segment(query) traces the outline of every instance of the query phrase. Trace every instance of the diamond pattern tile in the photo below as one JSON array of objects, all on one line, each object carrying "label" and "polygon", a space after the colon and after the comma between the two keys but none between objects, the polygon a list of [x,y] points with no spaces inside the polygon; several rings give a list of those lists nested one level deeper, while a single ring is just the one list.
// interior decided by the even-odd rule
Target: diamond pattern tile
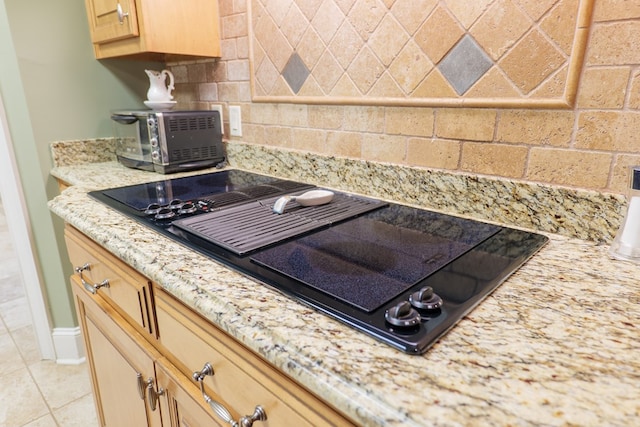
[{"label": "diamond pattern tile", "polygon": [[298,96],[322,98],[323,103],[358,101],[363,97],[375,97],[377,102],[389,98],[393,101],[406,100],[427,105],[441,99],[471,99],[488,102],[495,98],[514,99],[523,104],[540,99],[564,101],[566,83],[580,74],[581,64],[571,62],[580,10],[588,10],[595,0],[416,0],[412,1],[386,0],[250,0],[252,20],[249,31],[251,47],[253,94],[291,103]]},{"label": "diamond pattern tile", "polygon": [[492,67],[493,62],[471,36],[466,35],[450,52],[442,61],[438,67],[442,74],[453,87],[459,95],[463,94]]}]

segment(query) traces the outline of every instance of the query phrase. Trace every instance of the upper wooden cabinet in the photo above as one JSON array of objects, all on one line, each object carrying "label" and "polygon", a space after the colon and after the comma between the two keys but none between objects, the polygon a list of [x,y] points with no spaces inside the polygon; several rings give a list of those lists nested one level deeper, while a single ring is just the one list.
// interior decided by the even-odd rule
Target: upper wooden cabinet
[{"label": "upper wooden cabinet", "polygon": [[194,57],[220,57],[220,39],[218,1],[212,0],[85,0],[91,36],[96,58],[125,57],[135,57],[140,59],[166,61]]}]

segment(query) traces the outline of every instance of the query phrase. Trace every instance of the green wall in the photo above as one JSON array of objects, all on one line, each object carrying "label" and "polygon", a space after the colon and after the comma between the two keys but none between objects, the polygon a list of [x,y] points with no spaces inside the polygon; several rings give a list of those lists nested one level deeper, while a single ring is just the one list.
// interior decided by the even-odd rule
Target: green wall
[{"label": "green wall", "polygon": [[94,60],[84,6],[81,0],[0,0],[0,93],[4,101],[11,136],[37,253],[37,258],[54,327],[72,327],[77,325],[67,278],[72,272],[67,260],[62,235],[63,223],[48,211],[46,202],[58,193],[56,182],[49,174],[51,167],[49,144],[54,141],[113,136],[109,115],[110,110],[126,108],[144,108],[142,100],[146,98],[148,80],[144,68],[162,69],[162,64],[120,60]]}]

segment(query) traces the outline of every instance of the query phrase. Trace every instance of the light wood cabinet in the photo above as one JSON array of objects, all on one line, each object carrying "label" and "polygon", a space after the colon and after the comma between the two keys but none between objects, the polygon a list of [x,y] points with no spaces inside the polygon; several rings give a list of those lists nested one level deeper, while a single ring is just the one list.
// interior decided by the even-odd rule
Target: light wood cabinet
[{"label": "light wood cabinet", "polygon": [[160,356],[153,347],[140,338],[137,332],[124,321],[115,310],[98,298],[93,298],[86,291],[78,278],[74,277],[71,282],[90,367],[94,395],[98,417],[102,426],[112,427],[127,426],[161,426],[160,411],[151,409],[146,398],[148,386],[155,387],[155,370],[154,361]]},{"label": "light wood cabinet", "polygon": [[[71,281],[79,320],[85,342],[99,418],[104,426],[225,426],[224,415],[235,421],[247,416],[260,420],[262,410],[268,419],[254,422],[255,427],[284,426],[354,426],[347,418],[296,382],[147,279],[74,228],[68,225],[64,231],[71,262],[78,268]],[[203,369],[207,363],[212,367],[210,373]],[[98,286],[107,278],[109,286]],[[192,374],[202,370],[199,380]]]},{"label": "light wood cabinet", "polygon": [[164,61],[186,59],[196,57],[220,57],[220,26],[218,4],[216,0],[85,0],[90,32],[96,58],[125,57],[129,56],[141,59]]}]

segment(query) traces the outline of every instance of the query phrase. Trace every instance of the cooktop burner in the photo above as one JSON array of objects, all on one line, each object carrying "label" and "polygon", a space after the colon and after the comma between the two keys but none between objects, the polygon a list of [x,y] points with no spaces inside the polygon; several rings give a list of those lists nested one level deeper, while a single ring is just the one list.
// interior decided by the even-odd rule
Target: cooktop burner
[{"label": "cooktop burner", "polygon": [[339,192],[328,205],[304,207],[292,201],[282,215],[273,212],[273,204],[281,196],[299,195],[314,186],[236,170],[227,171],[93,192],[91,196],[162,234],[215,259],[390,345],[410,354],[419,354],[426,350],[543,246],[548,239],[540,235]]}]

